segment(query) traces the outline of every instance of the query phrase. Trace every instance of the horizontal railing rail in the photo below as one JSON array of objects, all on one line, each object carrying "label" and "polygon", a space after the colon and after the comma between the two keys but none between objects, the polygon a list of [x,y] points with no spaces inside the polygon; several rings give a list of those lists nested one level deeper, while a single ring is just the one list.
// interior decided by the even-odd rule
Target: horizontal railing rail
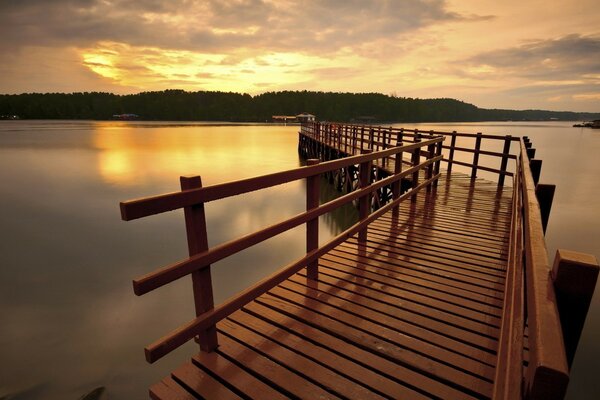
[{"label": "horizontal railing rail", "polygon": [[[366,242],[366,226],[388,210],[397,210],[399,203],[409,198],[415,199],[418,192],[425,188],[431,190],[439,177],[439,164],[442,160],[441,151],[443,136],[430,136],[426,140],[373,152],[369,149],[362,149],[367,153],[321,163],[316,160],[308,160],[310,165],[282,172],[202,188],[199,178],[197,188],[185,187],[183,191],[124,202],[120,204],[122,220],[130,220],[181,208],[186,211],[186,225],[190,250],[189,258],[146,275],[133,281],[134,293],[141,295],[190,274],[194,280],[194,294],[196,305],[196,318],[145,348],[146,360],[153,362],[193,338],[198,337],[202,350],[211,351],[217,347],[215,324],[304,267],[308,267],[307,276],[315,276],[318,258],[351,236],[358,234],[359,243]],[[203,203],[295,181],[301,179],[307,179],[307,211],[255,232],[208,249]],[[212,284],[210,280],[210,265],[232,255],[302,224],[307,225],[307,252],[305,256],[283,268],[214,308],[212,297]],[[313,200],[318,198],[318,186],[313,183],[322,173],[357,165],[361,175],[360,185],[355,191],[320,205]],[[355,224],[323,245],[318,246],[318,217],[355,200],[359,201],[360,220]],[[397,168],[394,174],[371,183],[371,171],[373,162],[388,157],[401,157],[404,152],[412,154],[412,165],[407,169]],[[374,212],[370,212],[370,195],[385,186],[394,187],[392,200]],[[398,191],[400,181],[408,175],[413,176],[411,190],[402,194]],[[425,170],[424,180],[419,182],[419,170]],[[429,148],[425,153],[422,147]]]}]

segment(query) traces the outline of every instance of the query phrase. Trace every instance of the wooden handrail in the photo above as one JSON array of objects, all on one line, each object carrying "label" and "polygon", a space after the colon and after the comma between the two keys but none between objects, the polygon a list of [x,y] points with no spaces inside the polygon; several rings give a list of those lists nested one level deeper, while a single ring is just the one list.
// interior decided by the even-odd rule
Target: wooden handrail
[{"label": "wooden handrail", "polygon": [[405,193],[371,214],[364,220],[358,222],[332,239],[328,242],[300,259],[286,266],[226,301],[212,310],[201,315],[156,341],[145,348],[146,361],[152,363],[190,340],[200,332],[215,324],[254,299],[283,281],[358,232],[385,213],[394,208],[401,202],[431,184],[441,176],[439,174],[420,184],[412,190]]},{"label": "wooden handrail", "polygon": [[287,183],[312,176],[358,164],[367,161],[391,156],[401,152],[409,152],[418,148],[442,141],[441,136],[418,143],[413,143],[380,151],[376,153],[352,156],[341,159],[325,162],[312,166],[307,166],[280,172],[215,185],[207,186],[202,188],[170,193],[122,202],[120,203],[121,217],[124,221],[128,221],[185,207],[221,199],[267,188]]},{"label": "wooden handrail", "polygon": [[535,399],[563,399],[569,380],[569,375],[555,293],[551,275],[551,268],[548,259],[540,210],[535,191],[535,186],[526,154],[525,142],[521,142],[520,160],[522,175],[523,207],[525,259],[526,295],[529,336],[529,363],[525,377],[525,389],[526,398]]},{"label": "wooden handrail", "polygon": [[[307,211],[263,229],[209,249],[203,246],[190,248],[190,258],[146,275],[133,281],[134,291],[138,296],[189,274],[197,275],[209,269],[211,264],[302,224],[314,224],[318,217],[354,200],[362,204],[361,220],[323,246],[317,247],[314,240],[307,241],[307,254],[302,258],[242,292],[218,307],[213,307],[212,299],[200,299],[195,291],[198,308],[205,311],[188,324],[178,329],[146,348],[146,357],[149,362],[153,362],[195,336],[200,335],[201,349],[212,352],[217,346],[216,337],[212,335],[216,323],[302,268],[308,266],[313,268],[311,274],[315,276],[318,258],[352,235],[359,233],[359,243],[366,241],[366,228],[369,223],[407,198],[414,195],[424,187],[430,187],[441,175],[430,173],[442,159],[441,154],[430,149],[441,149],[442,135],[423,141],[374,152],[321,163],[314,160],[305,167],[219,185],[201,187],[201,183],[187,185],[179,192],[121,203],[122,218],[128,220],[184,207],[186,211],[186,224],[193,208],[202,206],[205,202],[266,188],[300,179],[307,179],[310,185],[315,186],[317,178],[323,173],[357,165],[366,165],[362,172],[369,176],[372,160],[400,155],[404,152],[412,152],[415,162],[412,167],[371,183],[362,184],[359,189],[321,205],[314,201],[315,193],[308,194]],[[427,179],[407,193],[395,196],[394,200],[370,215],[367,210],[369,194],[387,186],[393,187],[406,176],[415,174],[422,169],[427,169]],[[429,146],[430,150],[425,153],[426,159],[421,162],[421,147]],[[210,285],[210,280],[199,283]],[[192,233],[195,242],[195,228]]]},{"label": "wooden handrail", "polygon": [[[508,267],[497,361],[493,400],[507,400],[523,396],[526,399],[563,399],[569,380],[569,373],[555,291],[545,241],[539,204],[536,195],[535,183],[531,171],[525,143],[520,141],[520,148],[513,188],[513,202]],[[523,356],[524,328],[526,317],[528,326],[529,362],[527,368],[523,372]]]},{"label": "wooden handrail", "polygon": [[207,266],[284,232],[294,228],[331,211],[341,206],[400,180],[408,175],[413,174],[441,159],[441,157],[433,157],[411,168],[407,169],[396,175],[392,175],[362,188],[337,198],[310,210],[300,213],[293,217],[260,230],[222,244],[192,256],[184,260],[138,278],[133,281],[134,294],[142,295],[193,272],[203,269]]}]

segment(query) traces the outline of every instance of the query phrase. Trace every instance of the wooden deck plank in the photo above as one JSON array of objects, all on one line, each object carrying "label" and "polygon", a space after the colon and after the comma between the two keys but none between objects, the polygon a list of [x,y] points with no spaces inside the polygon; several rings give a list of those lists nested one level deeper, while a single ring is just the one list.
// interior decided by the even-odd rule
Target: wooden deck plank
[{"label": "wooden deck plank", "polygon": [[[402,203],[397,217],[388,212],[368,227],[366,244],[359,243],[355,237],[350,238],[319,259],[318,281],[307,280],[305,271],[301,271],[259,297],[218,324],[219,348],[213,353],[200,353],[170,377],[151,387],[154,398],[166,398],[170,390],[183,390],[182,394],[217,399],[219,391],[233,397],[262,398],[416,398],[464,399],[471,398],[491,398],[504,290],[512,190],[497,191],[496,185],[457,174],[448,179],[441,179],[438,190],[429,195],[420,192],[415,203]],[[196,378],[189,375],[195,371],[199,374]]]},{"label": "wooden deck plank", "polygon": [[276,400],[288,399],[288,397],[276,389],[272,387],[221,355],[217,352],[200,352],[192,357],[192,362],[197,365],[222,381],[235,388],[237,392],[243,393],[244,395],[253,399],[259,399],[266,398]]},{"label": "wooden deck plank", "polygon": [[167,377],[159,382],[151,386],[149,390],[149,395],[151,399],[156,400],[162,400],[166,399],[175,400],[194,400],[197,398],[185,390],[182,386],[170,377]]},{"label": "wooden deck plank", "polygon": [[229,389],[229,388],[206,373],[190,362],[188,362],[178,368],[171,374],[174,379],[197,397],[204,398],[211,398],[227,400],[239,400],[242,398]]},{"label": "wooden deck plank", "polygon": [[[447,364],[440,360],[433,357],[418,353],[420,348],[412,349],[406,346],[407,343],[417,343],[417,340],[407,340],[402,334],[392,331],[381,326],[332,308],[302,296],[296,296],[303,304],[293,303],[289,301],[293,295],[286,293],[287,298],[268,295],[261,297],[256,301],[314,326],[318,326],[322,330],[367,349],[393,361],[449,384],[457,385],[461,390],[474,391],[481,394],[489,394],[491,387],[490,377],[481,377],[486,374],[486,369],[483,365],[479,371],[468,371],[461,368],[460,364]],[[464,357],[454,356],[453,361],[464,360]],[[442,352],[437,352],[436,356],[443,357]],[[446,355],[452,360],[452,355]]]},{"label": "wooden deck plank", "polygon": [[257,353],[251,346],[247,346],[227,335],[221,334],[219,337],[219,343],[218,352],[232,361],[259,377],[288,396],[298,398],[340,399],[339,397],[308,381],[301,376],[293,372],[269,358]]},{"label": "wooden deck plank", "polygon": [[[278,342],[259,334],[240,324],[236,323],[235,319],[223,320],[219,325],[219,330],[229,335],[243,341],[245,345],[260,353],[316,385],[337,396],[344,398],[377,399],[383,399],[384,397],[341,375],[331,368],[306,357],[304,348],[309,346],[299,342],[298,352],[294,351]],[[332,361],[331,366],[337,368]]]}]

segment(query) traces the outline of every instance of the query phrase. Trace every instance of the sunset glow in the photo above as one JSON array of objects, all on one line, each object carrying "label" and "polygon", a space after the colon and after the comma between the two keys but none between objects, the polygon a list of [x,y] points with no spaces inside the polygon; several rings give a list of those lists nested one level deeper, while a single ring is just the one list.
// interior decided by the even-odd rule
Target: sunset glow
[{"label": "sunset glow", "polygon": [[68,0],[52,1],[33,0],[26,2],[4,2],[0,7],[0,21],[3,31],[0,41],[6,59],[0,67],[0,93],[38,92],[107,91],[122,93],[169,89],[234,91],[252,94],[282,90],[311,90],[357,92],[375,92],[422,98],[451,97],[485,107],[536,108],[597,112],[600,108],[600,31],[596,26],[600,12],[595,1],[508,1],[441,0],[299,1],[240,0],[232,1],[148,1],[94,0],[75,6]]}]

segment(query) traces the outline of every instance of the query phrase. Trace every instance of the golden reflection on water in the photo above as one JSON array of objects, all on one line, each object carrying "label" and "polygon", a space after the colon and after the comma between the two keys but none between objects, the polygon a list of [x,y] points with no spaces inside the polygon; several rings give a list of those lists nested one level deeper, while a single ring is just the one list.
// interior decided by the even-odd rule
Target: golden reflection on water
[{"label": "golden reflection on water", "polygon": [[204,171],[210,171],[211,183],[215,183],[252,176],[298,166],[298,159],[293,153],[287,153],[285,157],[265,151],[265,144],[274,141],[282,143],[293,151],[296,139],[293,127],[269,126],[247,126],[242,129],[238,126],[157,126],[149,125],[144,129],[139,129],[139,125],[108,125],[98,124],[94,132],[93,141],[94,147],[99,150],[98,163],[98,171],[103,181],[111,184],[123,186],[140,185],[162,181],[175,181],[178,176],[200,174]]}]

